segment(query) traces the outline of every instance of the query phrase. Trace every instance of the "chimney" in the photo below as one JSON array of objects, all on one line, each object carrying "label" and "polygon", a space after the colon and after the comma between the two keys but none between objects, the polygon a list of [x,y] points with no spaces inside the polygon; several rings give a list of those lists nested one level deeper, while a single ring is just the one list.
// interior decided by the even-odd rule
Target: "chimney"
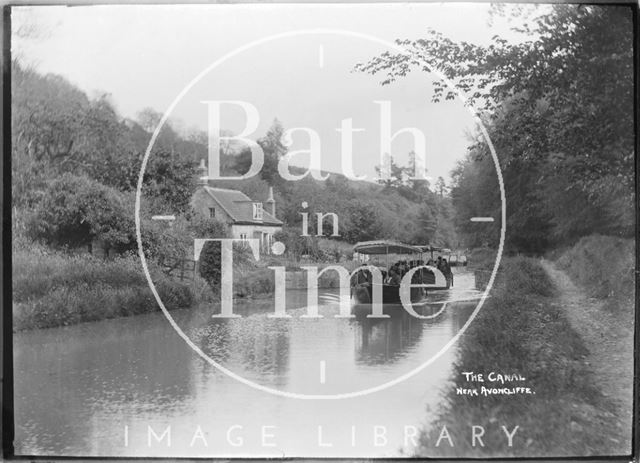
[{"label": "chimney", "polygon": [[208,184],[208,176],[207,178],[208,171],[203,158],[202,157],[200,164],[197,169],[197,185],[200,186],[207,186]]},{"label": "chimney", "polygon": [[270,213],[275,219],[276,213],[276,204],[274,198],[273,191],[273,187],[269,187],[269,195],[267,200],[266,201],[270,206]]}]

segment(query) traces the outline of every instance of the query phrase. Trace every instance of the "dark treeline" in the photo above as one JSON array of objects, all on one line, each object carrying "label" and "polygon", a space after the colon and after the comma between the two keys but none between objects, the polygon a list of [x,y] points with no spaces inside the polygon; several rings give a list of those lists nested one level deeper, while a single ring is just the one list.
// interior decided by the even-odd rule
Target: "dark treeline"
[{"label": "dark treeline", "polygon": [[[387,76],[382,84],[389,84],[412,70],[438,69],[463,92],[478,111],[496,149],[505,185],[507,220],[506,250],[538,254],[556,246],[574,242],[582,236],[594,233],[632,237],[634,226],[633,66],[632,8],[615,6],[559,5],[539,7],[509,5],[494,7],[493,15],[517,15],[519,28],[514,30],[527,35],[520,44],[495,36],[488,47],[453,42],[436,31],[428,31],[425,39],[397,41],[410,52],[404,55],[385,54],[357,66],[359,71]],[[500,199],[496,171],[487,143],[481,136],[471,142],[467,157],[454,171],[451,196],[455,212],[455,224],[469,246],[497,245],[500,225]],[[456,96],[442,81],[435,81],[433,101],[452,100]],[[480,226],[468,220],[474,216],[493,216],[497,222]]]}]

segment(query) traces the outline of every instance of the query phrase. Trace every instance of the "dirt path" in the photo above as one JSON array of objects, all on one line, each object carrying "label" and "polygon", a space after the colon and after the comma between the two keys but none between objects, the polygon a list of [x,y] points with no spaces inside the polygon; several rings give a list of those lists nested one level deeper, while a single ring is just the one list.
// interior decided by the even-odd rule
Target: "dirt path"
[{"label": "dirt path", "polygon": [[575,285],[566,273],[555,266],[552,262],[543,260],[542,264],[560,291],[559,300],[570,323],[583,340],[590,353],[587,363],[600,390],[607,397],[616,405],[619,430],[628,432],[632,424],[633,357],[633,314],[625,316],[603,308],[603,301],[588,297],[585,291]]}]

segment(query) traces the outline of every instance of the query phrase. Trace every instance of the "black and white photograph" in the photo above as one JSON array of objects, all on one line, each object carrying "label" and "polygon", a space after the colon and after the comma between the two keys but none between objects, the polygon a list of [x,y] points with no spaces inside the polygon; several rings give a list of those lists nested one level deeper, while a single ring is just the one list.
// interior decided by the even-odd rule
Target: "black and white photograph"
[{"label": "black and white photograph", "polygon": [[5,337],[3,446],[6,457],[147,458],[477,458],[634,457],[634,333],[636,329],[636,51],[637,4],[435,2],[251,3],[233,2],[202,4],[18,4],[5,6],[5,187],[4,212]]}]

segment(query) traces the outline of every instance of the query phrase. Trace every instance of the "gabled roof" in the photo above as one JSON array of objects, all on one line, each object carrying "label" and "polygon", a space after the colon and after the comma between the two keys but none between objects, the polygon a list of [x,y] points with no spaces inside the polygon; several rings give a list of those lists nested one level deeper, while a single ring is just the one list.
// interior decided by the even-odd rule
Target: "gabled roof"
[{"label": "gabled roof", "polygon": [[224,210],[232,219],[237,224],[245,224],[266,225],[280,226],[284,223],[273,216],[263,208],[263,221],[253,220],[253,208],[252,203],[261,201],[255,201],[250,198],[241,191],[204,186],[205,191],[215,200],[219,203]]}]

